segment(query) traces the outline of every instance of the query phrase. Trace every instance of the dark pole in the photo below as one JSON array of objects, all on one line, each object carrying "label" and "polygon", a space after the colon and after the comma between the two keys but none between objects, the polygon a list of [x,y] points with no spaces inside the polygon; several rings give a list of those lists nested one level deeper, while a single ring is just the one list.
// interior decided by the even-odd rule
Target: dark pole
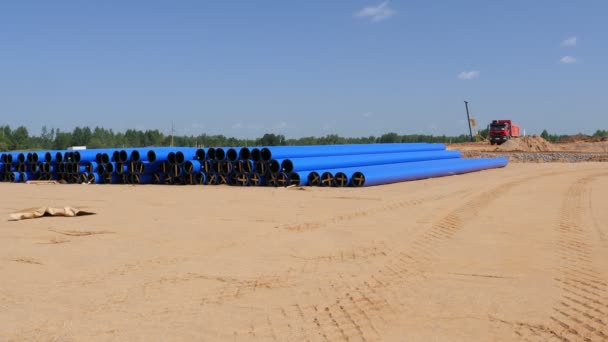
[{"label": "dark pole", "polygon": [[472,143],[474,141],[473,138],[472,132],[470,119],[468,107],[468,101],[464,101],[467,114],[467,120],[469,128],[470,134],[470,138]]}]

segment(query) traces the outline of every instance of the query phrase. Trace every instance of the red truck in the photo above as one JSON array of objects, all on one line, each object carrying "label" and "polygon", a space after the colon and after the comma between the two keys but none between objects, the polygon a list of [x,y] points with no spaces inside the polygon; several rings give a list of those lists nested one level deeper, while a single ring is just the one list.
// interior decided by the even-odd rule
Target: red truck
[{"label": "red truck", "polygon": [[489,132],[489,138],[492,145],[497,144],[501,144],[507,141],[513,137],[520,137],[520,127],[513,124],[511,120],[493,120],[490,125]]}]

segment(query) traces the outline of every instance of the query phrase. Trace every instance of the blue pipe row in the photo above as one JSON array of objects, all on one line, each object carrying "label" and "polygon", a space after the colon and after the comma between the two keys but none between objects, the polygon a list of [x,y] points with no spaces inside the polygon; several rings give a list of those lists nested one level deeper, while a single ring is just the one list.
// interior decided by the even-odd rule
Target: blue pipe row
[{"label": "blue pipe row", "polygon": [[[276,172],[280,171],[288,173],[300,171],[313,170],[318,170],[372,165],[400,163],[429,160],[461,158],[461,153],[458,151],[447,151],[442,151],[404,152],[391,153],[350,155],[322,157],[283,159],[279,161],[271,160],[271,171]],[[277,164],[280,164],[280,169],[277,169]]]},{"label": "blue pipe row", "polygon": [[[79,150],[72,151],[22,152],[2,153],[0,169],[5,179],[16,181],[27,179],[60,177],[71,182],[89,180],[99,183],[113,183],[122,182],[141,183],[222,184],[251,185],[285,185],[366,186],[401,181],[411,177],[411,167],[423,164],[425,160],[455,161],[453,172],[460,172],[458,167],[472,167],[473,163],[481,163],[481,159],[473,160],[460,159],[460,151],[445,151],[445,144],[414,143],[410,144],[369,144],[347,145],[291,146],[264,148],[210,148],[206,149],[174,147]],[[434,172],[444,172],[432,169],[418,170],[416,175],[422,174],[424,178],[437,176]],[[490,168],[488,160],[474,167]],[[52,160],[55,154],[55,162],[35,163],[35,160]],[[492,160],[496,162],[506,164],[506,160]],[[398,165],[409,165],[408,169]],[[271,157],[279,158],[267,161]],[[448,165],[445,170],[450,170]]]},{"label": "blue pipe row", "polygon": [[348,179],[348,185],[357,187],[364,186],[369,186],[436,177],[446,176],[471,172],[494,168],[498,168],[506,166],[509,161],[505,158],[472,158],[470,159],[451,159],[426,161],[397,164],[368,166],[353,168],[347,168],[340,170]]},{"label": "blue pipe row", "polygon": [[419,151],[436,151],[445,150],[445,144],[417,143],[395,143],[393,144],[359,144],[337,145],[320,145],[298,146],[288,146],[266,147],[262,148],[260,152],[262,160],[267,161],[274,159],[301,158],[330,156],[343,155],[351,155],[377,153],[414,152]]}]

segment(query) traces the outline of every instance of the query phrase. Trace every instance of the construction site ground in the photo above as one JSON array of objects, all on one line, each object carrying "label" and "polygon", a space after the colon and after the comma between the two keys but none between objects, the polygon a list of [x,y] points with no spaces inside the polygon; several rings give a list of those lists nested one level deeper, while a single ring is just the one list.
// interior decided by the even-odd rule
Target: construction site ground
[{"label": "construction site ground", "polygon": [[0,211],[5,214],[31,207],[70,206],[85,208],[97,215],[69,218],[48,217],[19,221],[0,220],[0,341],[9,341],[373,341],[607,341],[608,328],[608,164],[597,162],[573,163],[510,163],[508,167],[460,175],[365,188],[241,188],[222,186],[172,186],[0,184]]},{"label": "construction site ground", "polygon": [[510,162],[530,162],[534,163],[545,162],[584,162],[595,161],[604,162],[608,161],[608,141],[589,141],[593,139],[585,139],[577,140],[572,138],[570,142],[556,143],[551,143],[538,136],[528,136],[526,137],[514,138],[500,145],[491,145],[489,141],[466,143],[449,144],[447,149],[458,150],[462,152],[463,157],[471,158],[486,157],[490,158],[495,157],[508,157]]}]

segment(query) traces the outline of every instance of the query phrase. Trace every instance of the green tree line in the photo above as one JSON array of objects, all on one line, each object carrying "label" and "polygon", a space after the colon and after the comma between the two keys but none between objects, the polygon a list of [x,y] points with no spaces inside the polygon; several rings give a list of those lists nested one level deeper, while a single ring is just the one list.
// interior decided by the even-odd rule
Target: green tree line
[{"label": "green tree line", "polygon": [[[550,142],[560,142],[567,141],[567,138],[571,137],[570,135],[560,134],[551,134],[545,129],[543,131],[540,136],[546,140]],[[608,138],[608,130],[599,130],[599,129],[590,137],[604,138]],[[583,134],[578,134],[581,135]]]},{"label": "green tree line", "polygon": [[[123,132],[116,132],[111,129],[99,127],[76,127],[70,132],[52,128],[42,127],[40,135],[30,135],[26,127],[22,126],[13,129],[8,125],[0,126],[0,151],[17,150],[61,150],[71,146],[87,146],[87,148],[136,147],[145,146],[201,146],[205,147],[220,146],[270,146],[293,145],[343,144],[364,143],[434,142],[439,143],[456,143],[469,141],[469,136],[464,134],[457,136],[439,136],[420,134],[401,135],[393,132],[386,133],[380,136],[356,137],[344,137],[334,134],[317,137],[313,136],[294,139],[290,139],[280,134],[267,133],[257,139],[243,139],[221,135],[211,135],[203,134],[196,136],[173,136],[167,135],[157,130],[139,130],[129,129]],[[551,141],[557,141],[564,136],[549,134],[546,130],[540,135]],[[608,130],[599,130],[593,136],[608,137]]]}]

